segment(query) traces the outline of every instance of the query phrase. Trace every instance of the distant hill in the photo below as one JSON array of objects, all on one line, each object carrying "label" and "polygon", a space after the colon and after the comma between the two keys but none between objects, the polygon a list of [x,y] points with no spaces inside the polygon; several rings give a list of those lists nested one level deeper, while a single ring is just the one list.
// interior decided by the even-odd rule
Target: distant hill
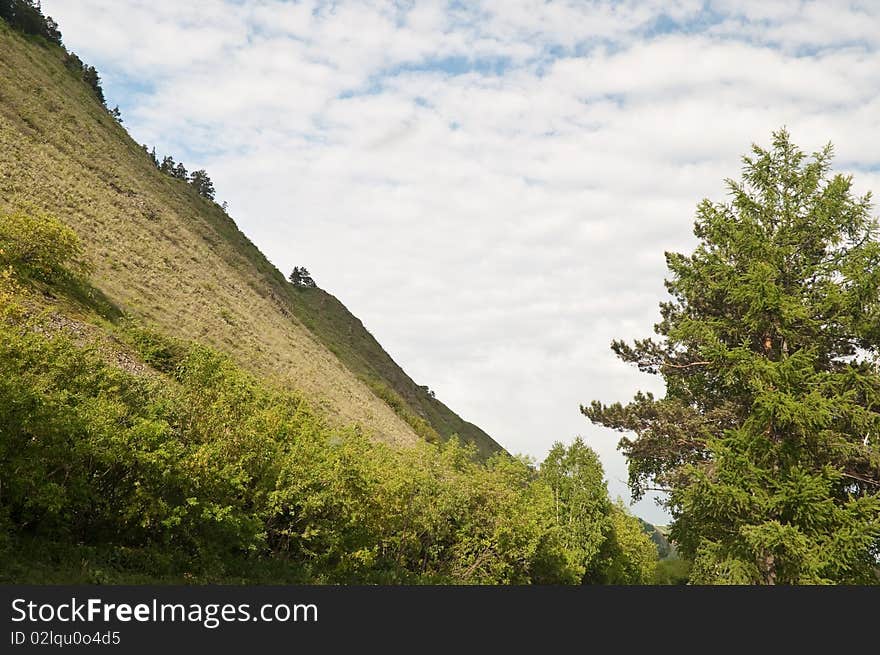
[{"label": "distant hill", "polygon": [[262,254],[218,204],[201,196],[191,185],[160,172],[146,152],[113,117],[84,78],[82,62],[74,64],[62,47],[44,38],[23,36],[0,20],[0,211],[27,207],[51,213],[73,228],[82,240],[94,268],[93,280],[102,293],[124,312],[168,336],[202,342],[227,353],[248,370],[303,393],[332,420],[342,424],[356,423],[383,440],[401,445],[420,439],[445,439],[454,434],[475,445],[484,456],[502,449],[490,436],[455,413],[407,375],[338,299],[318,288],[295,288]]},{"label": "distant hill", "polygon": [[658,551],[658,555],[660,559],[667,559],[677,556],[675,548],[670,542],[667,537],[665,526],[656,526],[640,518],[639,519],[643,532],[648,535],[656,546]]}]

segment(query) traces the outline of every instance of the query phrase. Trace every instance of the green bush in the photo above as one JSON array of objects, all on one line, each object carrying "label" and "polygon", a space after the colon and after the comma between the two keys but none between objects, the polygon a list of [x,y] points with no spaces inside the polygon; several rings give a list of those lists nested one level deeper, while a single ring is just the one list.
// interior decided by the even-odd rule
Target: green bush
[{"label": "green bush", "polygon": [[120,333],[121,337],[134,348],[145,362],[158,371],[165,373],[172,373],[187,354],[188,346],[185,342],[167,337],[157,332],[147,329],[131,322]]},{"label": "green bush", "polygon": [[79,240],[75,232],[54,217],[40,212],[26,213],[22,211],[0,214],[0,265],[10,266],[17,274],[23,277],[48,283],[58,282],[88,272],[82,257],[82,252]]},{"label": "green bush", "polygon": [[655,576],[655,584],[662,585],[684,585],[688,584],[691,568],[691,563],[687,560],[676,557],[671,559],[660,560],[657,564]]}]

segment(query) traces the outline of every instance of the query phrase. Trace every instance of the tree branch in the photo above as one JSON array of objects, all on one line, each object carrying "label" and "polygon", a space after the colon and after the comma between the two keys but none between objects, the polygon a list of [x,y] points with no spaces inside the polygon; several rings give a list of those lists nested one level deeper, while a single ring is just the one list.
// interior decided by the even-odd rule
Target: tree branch
[{"label": "tree branch", "polygon": [[844,472],[840,472],[843,476],[849,478],[868,484],[875,486],[880,487],[880,482],[871,479],[856,475]]},{"label": "tree branch", "polygon": [[714,362],[708,361],[701,361],[693,362],[685,364],[675,364],[667,361],[662,364],[662,366],[678,369],[684,369],[696,366],[703,366],[710,365]]}]

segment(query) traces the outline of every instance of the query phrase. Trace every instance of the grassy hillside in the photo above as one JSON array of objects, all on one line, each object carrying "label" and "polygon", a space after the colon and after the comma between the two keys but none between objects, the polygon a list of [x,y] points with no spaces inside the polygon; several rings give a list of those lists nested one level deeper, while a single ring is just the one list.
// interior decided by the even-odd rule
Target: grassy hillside
[{"label": "grassy hillside", "polygon": [[294,290],[217,205],[199,196],[189,185],[158,172],[146,154],[99,104],[89,87],[64,66],[62,49],[20,36],[0,21],[0,211],[27,208],[57,215],[77,232],[92,264],[94,285],[118,308],[165,334],[205,343],[227,353],[248,370],[304,392],[330,419],[341,424],[358,423],[388,442],[407,444],[426,436],[420,418],[442,437],[457,432],[485,453],[500,449],[494,441],[415,385],[340,302],[319,290]]}]

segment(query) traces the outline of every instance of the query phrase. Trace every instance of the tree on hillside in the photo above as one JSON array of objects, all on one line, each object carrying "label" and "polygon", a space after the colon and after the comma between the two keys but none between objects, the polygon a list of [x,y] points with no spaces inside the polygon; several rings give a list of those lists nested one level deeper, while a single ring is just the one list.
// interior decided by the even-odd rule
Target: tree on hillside
[{"label": "tree on hillside", "polygon": [[178,162],[174,168],[171,174],[176,178],[187,182],[188,176],[188,172],[182,162]]},{"label": "tree on hillside", "polygon": [[176,165],[173,157],[169,156],[164,156],[159,167],[160,171],[166,174],[170,175],[174,175],[175,165]]},{"label": "tree on hillside", "polygon": [[82,74],[82,78],[92,89],[96,97],[102,105],[106,104],[105,96],[104,96],[100,81],[100,77],[97,71],[93,66],[85,65]]},{"label": "tree on hillside", "polygon": [[[92,66],[87,65],[74,53],[65,51],[63,57],[63,61],[66,68],[74,73],[92,89],[92,91],[101,104],[106,108],[106,101],[101,84],[100,77],[96,69]],[[118,114],[118,106],[116,109],[110,112],[115,118],[121,122],[121,114]]]},{"label": "tree on hillside", "polygon": [[215,195],[215,190],[212,182],[204,169],[200,169],[191,173],[189,182],[197,191],[201,195],[207,199],[213,200]]},{"label": "tree on hillside", "polygon": [[[74,53],[70,52],[66,52],[63,56],[64,65],[70,70],[81,76],[84,69],[84,62]],[[4,0],[0,0],[1,3]]]},{"label": "tree on hillside", "polygon": [[0,19],[4,20],[13,28],[23,33],[42,37],[51,42],[60,45],[61,41],[61,34],[56,23],[51,17],[43,15],[39,2],[31,0],[0,0]]},{"label": "tree on hillside", "polygon": [[296,266],[298,267],[294,267],[288,279],[295,286],[299,287],[312,288],[316,287],[316,284],[306,268]]},{"label": "tree on hillside", "polygon": [[149,148],[146,144],[142,144],[142,148],[147,155],[149,156],[153,164],[158,168],[160,165],[155,148],[156,147]]},{"label": "tree on hillside", "polygon": [[62,45],[62,36],[57,22],[50,16],[45,16],[44,19],[45,20],[44,35],[48,40],[59,45]]},{"label": "tree on hillside", "polygon": [[855,197],[850,176],[830,175],[831,145],[807,158],[784,130],[775,133],[769,150],[755,146],[745,159],[741,181],[728,180],[729,202],[700,202],[694,232],[701,242],[691,255],[666,253],[671,278],[665,283],[673,300],[661,304],[661,320],[654,328],[660,338],[612,343],[615,354],[645,372],[662,376],[666,384],[665,398],[639,393],[629,405],[593,403],[581,411],[593,422],[632,434],[619,442],[629,461],[631,487],[637,498],[650,486],[666,488],[672,517],[671,538],[685,557],[694,559],[691,581],[703,583],[876,583],[880,537],[880,251],[869,196]]}]

